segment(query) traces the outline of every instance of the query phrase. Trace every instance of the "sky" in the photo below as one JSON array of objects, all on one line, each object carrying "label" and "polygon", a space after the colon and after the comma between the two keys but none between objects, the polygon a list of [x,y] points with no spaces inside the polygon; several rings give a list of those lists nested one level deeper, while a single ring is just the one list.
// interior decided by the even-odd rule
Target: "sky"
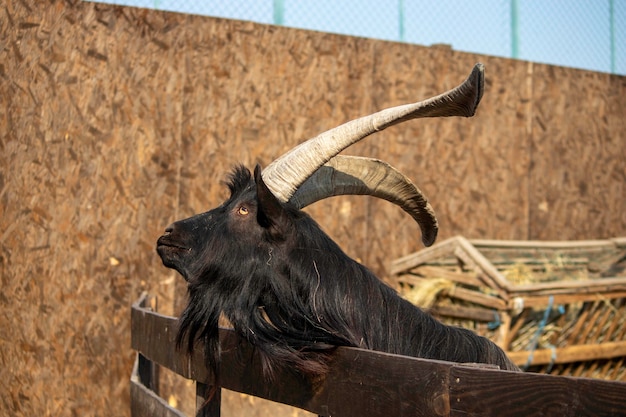
[{"label": "sky", "polygon": [[427,45],[444,43],[456,50],[504,57],[626,75],[626,0],[359,0],[116,0],[104,1],[110,3],[229,18],[358,36]]}]

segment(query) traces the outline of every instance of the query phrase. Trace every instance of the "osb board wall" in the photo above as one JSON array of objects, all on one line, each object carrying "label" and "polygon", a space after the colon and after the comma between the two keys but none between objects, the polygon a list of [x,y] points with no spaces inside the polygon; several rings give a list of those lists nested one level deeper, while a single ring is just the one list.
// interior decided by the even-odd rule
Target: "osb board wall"
[{"label": "osb board wall", "polygon": [[[167,223],[217,205],[227,192],[219,183],[234,163],[264,165],[301,140],[360,115],[437,94],[462,82],[474,63],[481,60],[487,67],[486,93],[475,119],[421,120],[390,128],[347,152],[384,158],[416,181],[432,202],[440,220],[440,239],[458,234],[476,238],[551,239],[602,238],[626,234],[624,120],[626,81],[620,77],[423,47],[202,17],[65,1],[10,0],[0,8],[0,246],[2,290],[0,300],[0,415],[129,415],[128,380],[133,354],[129,347],[129,306],[144,288],[159,297],[163,312],[175,312],[184,301],[181,278],[162,267],[153,247]],[[420,248],[417,225],[389,203],[358,197],[332,199],[312,206],[309,211],[352,257],[356,257],[383,276],[390,261]]]}]

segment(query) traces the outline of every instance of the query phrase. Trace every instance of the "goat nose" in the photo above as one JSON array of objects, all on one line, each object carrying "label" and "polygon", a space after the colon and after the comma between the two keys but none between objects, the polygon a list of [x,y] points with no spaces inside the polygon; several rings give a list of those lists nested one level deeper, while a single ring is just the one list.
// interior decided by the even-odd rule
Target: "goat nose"
[{"label": "goat nose", "polygon": [[165,234],[171,234],[169,233],[173,232],[174,228],[174,224],[170,224],[170,225],[166,227],[165,232]]}]

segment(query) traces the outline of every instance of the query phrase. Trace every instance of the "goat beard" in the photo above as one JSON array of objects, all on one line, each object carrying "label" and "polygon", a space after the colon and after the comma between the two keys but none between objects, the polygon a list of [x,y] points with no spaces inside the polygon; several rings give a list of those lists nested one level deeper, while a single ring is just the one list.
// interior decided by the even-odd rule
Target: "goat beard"
[{"label": "goat beard", "polygon": [[214,374],[217,380],[219,375],[219,359],[220,355],[219,348],[219,304],[217,299],[203,296],[202,292],[198,291],[192,291],[190,285],[189,300],[187,306],[178,321],[177,346],[180,349],[185,349],[187,353],[191,355],[195,351],[196,343],[199,341],[204,344],[204,354],[207,365]]},{"label": "goat beard", "polygon": [[[232,326],[238,336],[249,343],[258,354],[264,376],[268,381],[272,381],[278,369],[295,369],[314,384],[323,380],[328,372],[333,353],[338,345],[346,345],[345,341],[335,341],[331,343],[313,341],[301,332],[291,328],[281,329],[271,322],[264,310],[256,306],[257,303],[246,303],[250,308],[240,306],[233,308],[231,297],[219,297],[224,292],[191,282],[188,288],[189,301],[178,322],[177,345],[179,349],[185,349],[190,356],[199,345],[203,345],[206,365],[215,377],[216,385],[219,385],[220,371],[220,357],[219,324],[222,313]],[[247,349],[238,349],[239,354]]]}]

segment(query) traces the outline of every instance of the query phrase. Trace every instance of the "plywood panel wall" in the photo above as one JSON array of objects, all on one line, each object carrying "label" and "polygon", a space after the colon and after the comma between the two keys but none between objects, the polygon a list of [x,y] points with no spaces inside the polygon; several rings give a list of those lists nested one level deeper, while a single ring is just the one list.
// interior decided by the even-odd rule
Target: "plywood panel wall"
[{"label": "plywood panel wall", "polygon": [[606,237],[623,235],[626,216],[626,78],[584,71],[573,71],[563,68],[541,65],[533,65],[532,129],[530,154],[533,162],[529,178],[531,202],[529,210],[530,239],[579,239],[588,237]]},{"label": "plywood panel wall", "polygon": [[[298,142],[351,119],[387,107],[427,98],[461,83],[477,60],[486,64],[487,85],[482,105],[473,119],[419,120],[378,133],[345,153],[383,158],[412,178],[429,197],[440,219],[440,239],[458,234],[476,238],[590,239],[626,234],[624,117],[625,78],[433,48],[334,35],[236,21],[66,1],[10,1],[0,9],[0,268],[2,287],[0,299],[0,415],[128,415],[128,380],[133,354],[129,347],[129,305],[143,289],[159,296],[162,312],[175,313],[185,301],[183,280],[162,266],[154,250],[156,239],[170,222],[216,206],[227,194],[221,182],[234,164],[265,165]],[[420,249],[419,228],[393,205],[361,196],[323,201],[307,209],[346,251],[384,277],[390,260]]]}]

